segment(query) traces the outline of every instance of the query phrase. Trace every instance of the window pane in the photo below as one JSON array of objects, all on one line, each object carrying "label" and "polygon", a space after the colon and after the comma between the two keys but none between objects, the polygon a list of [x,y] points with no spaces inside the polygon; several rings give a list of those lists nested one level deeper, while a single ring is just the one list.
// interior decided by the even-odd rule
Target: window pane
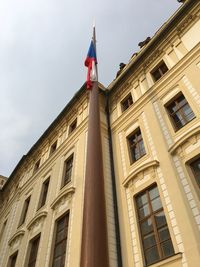
[{"label": "window pane", "polygon": [[152,203],[151,201],[153,211],[156,211],[160,209],[161,207],[162,209],[162,205],[159,197],[155,198],[157,199],[152,200]]},{"label": "window pane", "polygon": [[151,219],[147,219],[149,220],[145,220],[142,224],[141,222],[141,227],[142,235],[144,235],[153,231],[152,220]]},{"label": "window pane", "polygon": [[174,251],[173,246],[171,240],[169,240],[161,244],[162,252],[165,258],[166,257],[167,257],[174,254]]},{"label": "window pane", "polygon": [[156,224],[158,228],[162,226],[162,225],[166,225],[167,221],[166,223],[166,219],[163,210],[162,212],[155,214],[155,216]]},{"label": "window pane", "polygon": [[146,192],[144,195],[138,196],[136,202],[137,200],[137,206],[140,207],[147,203],[147,197]]},{"label": "window pane", "polygon": [[139,210],[139,216],[141,220],[143,218],[150,214],[149,207],[147,203],[146,205],[145,205],[141,208]]},{"label": "window pane", "polygon": [[152,200],[158,197],[159,196],[159,192],[157,187],[155,187],[149,190],[150,199]]},{"label": "window pane", "polygon": [[53,267],[61,267],[62,265],[61,266],[62,260],[62,259],[63,258],[59,257],[55,259],[53,263]]},{"label": "window pane", "polygon": [[159,232],[159,238],[161,242],[169,239],[170,237],[169,231],[167,227],[166,225],[166,227],[159,229],[158,234]]},{"label": "window pane", "polygon": [[188,104],[186,104],[182,109],[183,112],[185,116],[186,120],[187,121],[188,121],[192,120],[195,116],[193,112]]},{"label": "window pane", "polygon": [[154,233],[150,233],[152,234],[149,234],[143,237],[144,250],[145,249],[149,248],[155,245],[156,243],[155,237]]},{"label": "window pane", "polygon": [[159,260],[159,256],[158,251],[156,246],[146,251],[145,252],[146,260],[148,265],[155,262]]},{"label": "window pane", "polygon": [[196,160],[191,164],[192,169],[194,173],[194,175],[198,185],[200,186],[200,158]]}]

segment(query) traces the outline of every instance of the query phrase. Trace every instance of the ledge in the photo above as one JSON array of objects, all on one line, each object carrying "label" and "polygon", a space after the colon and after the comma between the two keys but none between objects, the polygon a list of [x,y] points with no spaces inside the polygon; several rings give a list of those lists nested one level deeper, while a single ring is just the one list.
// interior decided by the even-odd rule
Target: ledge
[{"label": "ledge", "polygon": [[180,252],[176,254],[171,256],[156,263],[149,265],[147,266],[152,267],[169,266],[169,262],[170,263],[180,260],[182,257],[182,252],[181,254]]},{"label": "ledge", "polygon": [[185,134],[186,135],[182,137],[177,141],[169,148],[168,152],[172,154],[175,153],[176,149],[187,141],[187,139],[188,139],[197,134],[200,132],[200,127],[199,125],[197,126],[193,129],[190,131],[189,131]]},{"label": "ledge", "polygon": [[75,190],[75,189],[72,185],[71,187],[64,189],[56,198],[52,203],[50,206],[52,209],[55,209],[55,207],[63,197],[67,197],[65,196],[74,194]]},{"label": "ledge", "polygon": [[27,228],[29,230],[30,230],[33,224],[38,220],[42,218],[47,216],[47,211],[42,211],[38,213],[37,213],[35,217],[28,223]]},{"label": "ledge", "polygon": [[8,242],[8,245],[11,246],[11,243],[17,238],[24,235],[25,233],[25,231],[23,230],[18,230],[11,238]]},{"label": "ledge", "polygon": [[152,167],[156,166],[155,167],[159,166],[159,162],[156,160],[152,160],[154,161],[150,161],[146,163],[141,166],[137,167],[134,171],[135,172],[133,172],[125,179],[123,183],[122,183],[124,187],[127,187],[129,182],[137,176],[141,171],[145,171],[147,169],[151,167]]}]

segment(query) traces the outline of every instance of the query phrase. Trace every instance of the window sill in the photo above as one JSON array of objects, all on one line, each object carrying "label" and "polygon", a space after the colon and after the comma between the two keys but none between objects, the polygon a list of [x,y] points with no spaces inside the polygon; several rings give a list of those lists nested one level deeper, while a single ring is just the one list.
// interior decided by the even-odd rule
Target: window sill
[{"label": "window sill", "polygon": [[170,266],[167,264],[171,263],[170,264],[173,262],[175,262],[181,259],[182,257],[182,253],[178,253],[176,254],[171,256],[156,263],[149,265],[147,266],[150,267],[157,267],[164,266],[162,267],[166,266]]}]

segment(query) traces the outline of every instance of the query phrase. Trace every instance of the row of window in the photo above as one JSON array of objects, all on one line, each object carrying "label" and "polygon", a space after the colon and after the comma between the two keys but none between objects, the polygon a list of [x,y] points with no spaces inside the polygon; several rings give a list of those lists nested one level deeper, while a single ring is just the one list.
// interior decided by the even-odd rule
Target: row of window
[{"label": "row of window", "polygon": [[[165,107],[169,116],[175,131],[179,130],[180,129],[189,122],[193,119],[195,118],[194,112],[192,110],[186,99],[182,93],[180,93],[172,100],[165,105]],[[122,112],[129,108],[133,103],[132,96],[131,94],[128,94],[125,99],[123,99],[121,103],[122,111]]]},{"label": "row of window", "polygon": [[[51,266],[54,267],[64,267],[65,261],[66,252],[67,240],[68,233],[69,217],[69,212],[63,216],[56,221],[55,228],[53,245],[52,249],[52,253]],[[41,232],[40,234],[33,238],[29,243],[28,249],[27,253],[25,266],[28,267],[35,267],[38,253],[38,250],[40,242]],[[10,257],[8,263],[8,267],[15,267],[17,259],[18,254],[18,250],[12,255]]]},{"label": "row of window", "polygon": [[[73,154],[65,160],[64,165],[63,174],[62,179],[61,188],[63,187],[71,181],[72,172],[73,164],[73,160],[74,156]],[[49,177],[43,182],[40,196],[38,205],[38,209],[39,209],[45,205],[47,197],[49,186],[50,181],[50,177]],[[23,207],[21,217],[20,216],[19,226],[21,226],[25,221],[27,214],[31,198],[31,196],[29,196],[25,201]]]},{"label": "row of window", "polygon": [[[134,200],[137,212],[138,226],[140,230],[141,241],[146,265],[149,265],[153,263],[166,258],[174,254],[174,250],[166,220],[157,185],[153,185],[135,196]],[[63,267],[64,265],[66,251],[67,235],[68,230],[69,214],[67,214],[56,222],[55,232],[54,249],[52,264],[53,267]],[[37,253],[40,237],[40,235],[30,241],[30,248],[28,254],[28,267],[34,267],[36,262]],[[194,174],[197,183],[200,189],[200,157],[189,164]],[[40,202],[40,206],[45,203],[49,184],[49,178],[43,184]],[[9,262],[9,267],[14,267],[17,257],[17,252],[11,256]],[[30,197],[25,201],[24,208],[23,222],[25,219],[30,201]],[[70,164],[69,172],[67,170],[67,162],[71,161],[74,157],[70,156],[66,162],[66,169],[64,173],[71,173],[72,164]],[[137,136],[138,140],[141,140],[138,134]]]},{"label": "row of window", "polygon": [[[164,61],[161,61],[150,73],[153,78],[154,81],[156,81],[160,79],[168,70],[168,68],[165,63]],[[124,98],[121,102],[121,104],[122,112],[126,110],[127,108],[133,104],[133,100],[131,94],[130,94]]]},{"label": "row of window", "polygon": [[[77,125],[77,119],[76,119],[70,124],[68,133],[69,135],[76,129]],[[57,147],[57,140],[51,145],[49,155],[50,156],[56,151]],[[33,174],[36,173],[36,172],[39,168],[41,163],[41,159],[40,159],[35,163],[33,171]]]},{"label": "row of window", "polygon": [[[140,129],[141,128],[137,128],[134,132],[130,134],[127,138],[128,147],[130,159],[131,164],[135,162],[145,155],[146,153],[142,136]],[[191,163],[190,162],[190,166],[193,172],[195,179],[197,183],[198,187],[200,187],[200,157],[196,159]]]}]

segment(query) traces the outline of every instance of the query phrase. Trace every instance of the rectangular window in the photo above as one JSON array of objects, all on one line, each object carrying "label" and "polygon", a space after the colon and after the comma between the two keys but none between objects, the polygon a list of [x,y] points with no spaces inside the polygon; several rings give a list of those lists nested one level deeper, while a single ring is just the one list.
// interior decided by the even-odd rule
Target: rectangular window
[{"label": "rectangular window", "polygon": [[19,251],[16,252],[12,255],[10,256],[8,264],[8,267],[15,267],[16,265],[17,258],[18,252]]},{"label": "rectangular window", "polygon": [[57,139],[51,146],[50,151],[50,155],[51,155],[56,151],[57,147]]},{"label": "rectangular window", "polygon": [[66,251],[67,241],[68,231],[69,217],[69,213],[68,213],[56,222],[55,236],[55,240],[54,247],[53,256],[52,267],[64,267],[65,263]]},{"label": "rectangular window", "polygon": [[168,70],[168,68],[165,63],[166,62],[162,61],[151,71],[151,74],[154,80],[155,81],[159,80]]},{"label": "rectangular window", "polygon": [[121,104],[122,112],[123,112],[130,107],[133,103],[133,101],[131,93],[129,95],[124,98],[121,102]]},{"label": "rectangular window", "polygon": [[38,209],[45,205],[47,197],[49,185],[50,180],[50,176],[48,179],[46,179],[42,185],[42,188],[39,202]]},{"label": "rectangular window", "polygon": [[73,153],[64,163],[63,179],[62,183],[62,187],[64,186],[71,181],[72,172],[73,164]]},{"label": "rectangular window", "polygon": [[36,263],[38,250],[40,239],[40,235],[38,236],[32,240],[30,241],[30,245],[29,256],[28,263],[27,267],[35,267]]},{"label": "rectangular window", "polygon": [[179,130],[181,128],[189,122],[195,118],[195,116],[193,112],[183,94],[179,95],[178,96],[178,97],[173,100],[173,101],[166,105],[166,108],[173,124],[175,130]]},{"label": "rectangular window", "polygon": [[200,188],[200,158],[197,159],[190,164],[191,167],[196,181],[199,188]]},{"label": "rectangular window", "polygon": [[25,221],[27,214],[30,202],[31,196],[30,196],[25,200],[24,204],[20,220],[19,226],[21,226]]},{"label": "rectangular window", "polygon": [[147,189],[143,192],[138,195],[135,199],[136,203],[138,218],[138,223],[140,227],[140,230],[143,248],[145,259],[146,265],[149,265],[166,258],[174,254],[174,250],[170,235],[168,228],[167,223],[162,205],[160,198],[158,189],[156,185],[152,187]]},{"label": "rectangular window", "polygon": [[76,119],[70,124],[69,129],[69,134],[70,134],[76,129],[77,125],[77,119]]},{"label": "rectangular window", "polygon": [[40,159],[35,163],[33,173],[34,173],[38,170],[40,166],[40,162],[41,160]]},{"label": "rectangular window", "polygon": [[133,132],[130,136],[127,137],[129,150],[130,154],[130,159],[131,163],[133,163],[139,159],[146,154],[146,153],[142,136],[140,129],[138,128],[137,130]]}]

